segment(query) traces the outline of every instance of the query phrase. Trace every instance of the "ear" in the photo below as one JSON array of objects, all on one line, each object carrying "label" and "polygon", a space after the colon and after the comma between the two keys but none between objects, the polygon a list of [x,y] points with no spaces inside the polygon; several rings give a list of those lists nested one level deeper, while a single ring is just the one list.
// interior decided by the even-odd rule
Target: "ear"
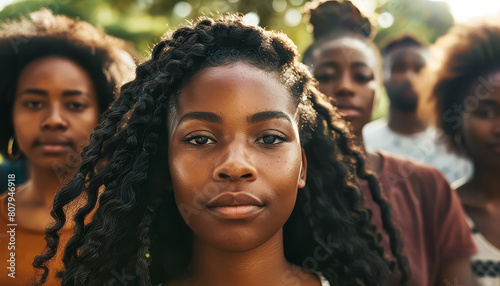
[{"label": "ear", "polygon": [[306,184],[307,170],[307,160],[305,152],[306,151],[302,148],[301,150],[302,154],[302,160],[300,173],[298,183],[298,188],[300,189],[304,188]]}]

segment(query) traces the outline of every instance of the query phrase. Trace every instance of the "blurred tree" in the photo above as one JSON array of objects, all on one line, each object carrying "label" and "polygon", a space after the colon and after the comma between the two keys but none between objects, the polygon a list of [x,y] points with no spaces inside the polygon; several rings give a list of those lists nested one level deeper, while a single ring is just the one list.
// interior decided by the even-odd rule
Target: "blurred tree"
[{"label": "blurred tree", "polygon": [[[438,1],[418,0],[401,0],[397,1],[389,1],[379,6],[376,12],[378,19],[376,25],[379,30],[374,40],[376,44],[383,45],[386,40],[395,36],[407,33],[412,34],[421,40],[427,43],[432,43],[436,41],[438,37],[446,33],[453,24],[454,20],[446,3]],[[386,28],[387,22],[392,20],[393,24]]]},{"label": "blurred tree", "polygon": [[[103,27],[108,33],[135,43],[136,47],[142,54],[146,55],[153,44],[157,42],[165,31],[176,27],[197,16],[230,13],[240,13],[248,15],[249,20],[264,27],[284,32],[296,43],[300,51],[305,50],[312,40],[311,36],[302,20],[300,9],[307,1],[301,0],[170,0],[85,0],[79,1],[61,0],[23,1],[19,0],[0,11],[0,21],[4,21],[9,18],[16,18],[45,6],[57,13],[65,14],[71,17],[78,17],[95,25]],[[379,30],[374,42],[381,43],[385,39],[401,33],[413,33],[427,42],[433,42],[452,25],[453,19],[447,7],[443,2],[422,0],[353,0],[360,8],[367,7],[374,7],[370,13],[375,27]]]},{"label": "blurred tree", "polygon": [[[301,52],[307,48],[313,40],[306,23],[302,20],[304,11],[301,9],[307,1],[303,0],[83,0],[79,1],[61,0],[44,0],[38,1],[18,0],[0,11],[0,22],[5,21],[10,18],[17,18],[44,7],[51,9],[56,13],[65,14],[71,17],[77,17],[104,29],[110,34],[134,43],[142,58],[146,58],[154,44],[158,42],[164,33],[191,19],[201,15],[212,15],[230,13],[242,13],[248,22],[285,33],[294,41]],[[417,36],[424,42],[431,43],[448,30],[453,23],[453,18],[445,2],[425,0],[352,0],[371,20],[378,32],[374,40],[376,44],[381,45],[388,39],[404,33],[410,33]],[[387,105],[387,100],[383,95],[379,102],[379,107],[373,116],[379,117],[385,114]]]}]

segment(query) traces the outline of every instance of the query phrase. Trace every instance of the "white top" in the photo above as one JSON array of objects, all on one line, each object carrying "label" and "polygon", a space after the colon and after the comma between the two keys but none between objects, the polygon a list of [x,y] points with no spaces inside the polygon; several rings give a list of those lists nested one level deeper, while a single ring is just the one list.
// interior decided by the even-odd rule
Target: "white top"
[{"label": "white top", "polygon": [[318,272],[315,272],[318,276],[319,277],[321,282],[321,286],[330,286],[330,284],[328,280],[324,277],[322,273]]},{"label": "white top", "polygon": [[363,129],[363,137],[365,145],[367,149],[376,150],[385,150],[396,155],[409,157],[426,164],[433,166],[443,172],[447,179],[451,183],[463,177],[469,177],[472,173],[473,167],[469,160],[448,151],[445,142],[439,139],[439,135],[436,129],[431,127],[422,132],[410,135],[404,135],[396,133],[390,129],[386,120],[383,118],[368,123]]},{"label": "white top", "polygon": [[477,229],[471,218],[467,216],[466,220],[472,232],[474,241],[479,252],[471,257],[471,263],[473,272],[475,279],[475,286],[500,286],[500,250],[490,243]]}]

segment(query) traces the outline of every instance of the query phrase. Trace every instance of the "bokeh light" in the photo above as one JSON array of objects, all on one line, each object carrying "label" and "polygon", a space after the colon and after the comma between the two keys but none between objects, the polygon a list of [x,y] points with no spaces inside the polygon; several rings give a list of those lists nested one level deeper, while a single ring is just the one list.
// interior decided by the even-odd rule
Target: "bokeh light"
[{"label": "bokeh light", "polygon": [[287,11],[285,15],[285,21],[286,25],[292,27],[296,26],[301,22],[302,16],[302,15],[298,9],[292,8]]},{"label": "bokeh light", "polygon": [[260,21],[260,18],[258,14],[254,12],[250,12],[246,14],[245,14],[243,18],[244,23],[248,25],[252,25],[255,26],[259,25]]},{"label": "bokeh light", "polygon": [[192,9],[191,5],[188,2],[182,1],[175,3],[173,10],[175,14],[176,15],[181,18],[184,18],[190,15],[192,10]]},{"label": "bokeh light", "polygon": [[387,28],[393,25],[394,21],[394,18],[392,14],[388,12],[384,12],[378,16],[378,26],[381,28]]}]

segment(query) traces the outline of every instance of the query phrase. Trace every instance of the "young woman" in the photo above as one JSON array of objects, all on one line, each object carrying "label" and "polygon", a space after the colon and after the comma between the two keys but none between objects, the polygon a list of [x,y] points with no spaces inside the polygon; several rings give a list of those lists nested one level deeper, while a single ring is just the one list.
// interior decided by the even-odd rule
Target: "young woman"
[{"label": "young woman", "polygon": [[[383,221],[387,231],[397,233],[391,223],[387,203],[380,197],[375,178],[365,171],[364,160],[346,127],[346,123],[318,91],[306,67],[298,62],[295,46],[283,35],[243,24],[240,18],[227,16],[217,19],[202,18],[169,34],[154,49],[150,59],[137,68],[136,79],[123,87],[120,96],[93,134],[90,146],[84,150],[83,162],[76,176],[56,196],[52,214],[57,223],[47,230],[47,251],[36,259],[35,265],[42,269],[58,249],[59,231],[66,223],[65,205],[85,193],[89,200],[75,217],[77,228],[64,253],[65,270],[62,274],[64,285],[102,285],[124,279],[133,285],[321,285],[381,285],[392,264],[384,256],[368,210],[362,206],[362,197],[355,183],[358,178],[372,180],[372,195],[384,211]],[[400,265],[405,258],[395,250],[394,256]],[[94,173],[94,167],[106,159],[104,168]],[[84,224],[84,219],[94,209],[91,223]],[[396,237],[390,242],[398,249],[400,242]]]},{"label": "young woman", "polygon": [[[30,14],[29,18],[4,24],[0,32],[0,65],[1,119],[0,150],[5,158],[11,160],[23,158],[27,161],[29,178],[24,184],[17,184],[15,178],[5,176],[2,180],[11,179],[11,189],[0,197],[0,233],[7,236],[0,238],[0,285],[26,285],[32,275],[32,261],[44,248],[45,229],[50,220],[50,212],[55,194],[75,172],[80,160],[81,149],[88,144],[91,130],[97,125],[101,113],[105,111],[114,98],[117,85],[132,71],[129,63],[132,59],[124,50],[124,43],[103,34],[87,23],[72,20],[66,17],[52,15],[47,9]],[[58,258],[52,267],[61,268],[62,264]],[[66,227],[60,231],[62,235],[68,234]],[[52,276],[48,284],[57,285]]]},{"label": "young woman", "polygon": [[[500,218],[500,193],[498,189],[500,182],[500,67],[500,22],[497,17],[460,25],[451,29],[449,33],[439,39],[433,49],[434,65],[426,71],[424,93],[428,97],[427,105],[421,107],[426,116],[433,115],[434,123],[443,130],[451,148],[468,156],[474,164],[474,172],[471,178],[457,183],[457,192],[465,209],[475,242],[479,252],[471,258],[471,262],[476,284],[485,286],[500,285],[500,228],[498,222]],[[441,56],[436,58],[438,52]]]},{"label": "young woman", "polygon": [[[395,157],[385,152],[370,153],[365,150],[362,135],[362,129],[371,119],[372,112],[376,98],[376,94],[381,85],[381,60],[377,49],[365,34],[356,33],[361,29],[346,30],[340,26],[341,31],[335,30],[317,37],[310,51],[310,61],[313,73],[319,83],[319,90],[323,91],[350,123],[353,132],[367,157],[367,168],[375,173],[381,183],[382,191],[389,201],[394,211],[394,224],[401,229],[404,251],[409,260],[411,275],[408,285],[446,285],[455,281],[464,285],[470,285],[471,275],[467,260],[476,250],[466,224],[463,212],[456,194],[451,190],[446,180],[440,172],[433,168]],[[328,21],[332,16],[332,7],[336,8],[340,4],[335,1],[327,1],[316,7],[311,14],[311,22],[332,28]],[[367,182],[360,181],[360,185],[365,197],[365,206],[373,211],[375,224],[380,231],[383,223],[378,220],[380,211],[367,190]],[[382,232],[386,254],[391,247],[387,234]],[[396,280],[405,280],[393,275],[390,285],[398,285]],[[328,14],[320,19],[313,18]]]}]

